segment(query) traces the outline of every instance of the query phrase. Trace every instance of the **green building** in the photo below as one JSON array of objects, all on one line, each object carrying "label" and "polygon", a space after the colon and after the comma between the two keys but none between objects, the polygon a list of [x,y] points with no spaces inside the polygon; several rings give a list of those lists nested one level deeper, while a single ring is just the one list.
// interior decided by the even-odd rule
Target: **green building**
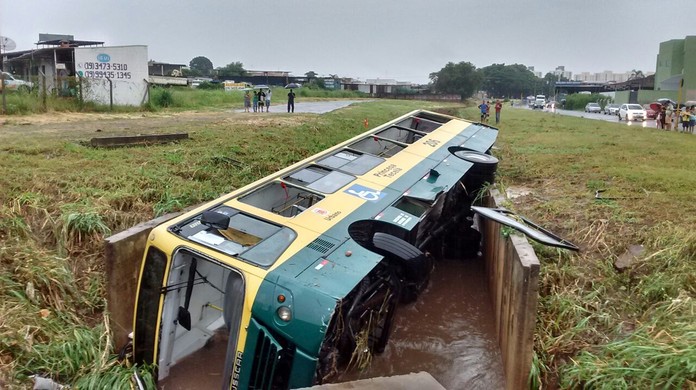
[{"label": "green building", "polygon": [[667,41],[661,43],[657,58],[655,80],[655,90],[674,91],[678,91],[680,83],[683,79],[682,100],[696,100],[696,36],[688,36],[683,39],[676,39]]},{"label": "green building", "polygon": [[[696,101],[696,36],[688,36],[683,39],[674,39],[660,43],[659,50],[656,61],[656,70],[653,90],[621,91],[616,93],[615,102],[627,102],[648,103],[661,98],[669,98],[676,101]],[[680,96],[680,85],[683,79],[683,85]]]}]

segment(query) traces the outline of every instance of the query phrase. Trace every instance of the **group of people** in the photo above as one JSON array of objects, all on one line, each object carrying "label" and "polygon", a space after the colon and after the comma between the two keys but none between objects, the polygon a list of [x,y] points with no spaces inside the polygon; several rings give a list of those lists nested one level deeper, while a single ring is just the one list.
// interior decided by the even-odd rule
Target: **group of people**
[{"label": "group of people", "polygon": [[[486,123],[488,122],[490,107],[491,102],[484,100],[478,107],[481,113],[481,120],[480,118],[481,123]],[[500,100],[496,100],[495,107],[494,105],[495,113],[495,124],[499,124],[500,120],[500,116],[503,104]]]},{"label": "group of people", "polygon": [[268,113],[271,103],[271,99],[272,93],[270,89],[265,93],[262,88],[257,91],[246,91],[244,97],[244,111],[249,113],[251,108],[255,112],[263,112],[265,107]]},{"label": "group of people", "polygon": [[[657,128],[663,129],[669,131],[673,130],[688,133],[693,133],[696,122],[696,106],[684,107],[679,110],[674,110],[671,104],[663,104],[660,108],[656,115]],[[682,126],[681,131],[679,127],[680,122]]]},{"label": "group of people", "polygon": [[[271,104],[271,99],[272,93],[270,89],[266,92],[262,89],[257,90],[259,91],[246,91],[244,97],[244,112],[260,112],[264,112],[264,106],[266,112],[268,112]],[[288,94],[288,102],[287,107],[288,113],[294,112],[294,106],[295,94],[291,88]]]}]

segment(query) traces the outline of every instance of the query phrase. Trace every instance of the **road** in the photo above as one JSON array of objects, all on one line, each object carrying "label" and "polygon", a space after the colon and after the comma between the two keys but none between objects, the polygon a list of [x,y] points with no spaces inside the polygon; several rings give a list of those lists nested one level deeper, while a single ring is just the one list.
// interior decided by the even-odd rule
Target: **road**
[{"label": "road", "polygon": [[[588,113],[580,111],[567,110],[561,109],[543,109],[543,111],[555,114],[578,117],[596,120],[601,120],[609,122],[619,122],[618,116],[614,115],[606,115],[599,113]],[[638,121],[632,122],[620,121],[630,126],[635,126],[657,128],[655,119],[649,119],[642,122]],[[524,106],[517,105],[516,108],[522,108],[531,110],[531,108]]]},{"label": "road", "polygon": [[[336,101],[322,100],[324,101],[295,102],[294,113],[309,113],[320,114],[330,112],[338,109],[343,108],[355,103],[363,103],[371,100],[334,100]],[[276,103],[276,101],[272,101],[269,113],[287,113],[287,99],[281,100]],[[237,109],[233,112],[244,112],[244,109]]]}]

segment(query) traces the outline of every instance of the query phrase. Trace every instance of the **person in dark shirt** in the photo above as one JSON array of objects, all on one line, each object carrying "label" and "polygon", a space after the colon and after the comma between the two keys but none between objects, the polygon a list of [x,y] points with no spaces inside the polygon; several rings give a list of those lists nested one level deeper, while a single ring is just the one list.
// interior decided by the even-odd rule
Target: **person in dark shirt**
[{"label": "person in dark shirt", "polygon": [[265,98],[266,94],[264,93],[262,89],[261,88],[258,92],[258,102],[259,112],[263,112],[264,110],[264,106]]},{"label": "person in dark shirt", "polygon": [[287,105],[288,113],[293,112],[294,114],[294,100],[296,95],[295,94],[291,88],[290,91],[288,94],[288,101]]}]

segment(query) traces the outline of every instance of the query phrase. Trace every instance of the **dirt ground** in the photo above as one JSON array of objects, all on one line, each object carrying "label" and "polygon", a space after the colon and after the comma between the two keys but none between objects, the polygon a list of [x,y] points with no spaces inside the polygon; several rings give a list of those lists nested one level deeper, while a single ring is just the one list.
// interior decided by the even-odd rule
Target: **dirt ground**
[{"label": "dirt ground", "polygon": [[296,123],[307,117],[304,115],[286,116],[251,113],[239,113],[228,111],[208,111],[202,112],[188,111],[179,113],[126,113],[118,114],[86,113],[53,113],[22,116],[0,116],[0,145],[12,139],[41,134],[43,136],[53,138],[86,138],[112,136],[185,132],[190,128],[208,124],[224,124],[225,122],[241,124],[266,123],[270,121]]},{"label": "dirt ground", "polygon": [[325,100],[304,102],[297,105],[295,113],[287,114],[282,106],[274,107],[275,111],[264,113],[245,113],[240,110],[228,109],[159,113],[144,112],[128,113],[82,113],[60,112],[22,116],[0,116],[0,145],[11,139],[39,134],[45,137],[70,139],[115,136],[125,136],[185,132],[192,127],[203,125],[222,125],[229,123],[244,125],[264,124],[269,125],[292,125],[300,123],[313,114],[321,114],[363,101],[343,100],[337,101]]}]

